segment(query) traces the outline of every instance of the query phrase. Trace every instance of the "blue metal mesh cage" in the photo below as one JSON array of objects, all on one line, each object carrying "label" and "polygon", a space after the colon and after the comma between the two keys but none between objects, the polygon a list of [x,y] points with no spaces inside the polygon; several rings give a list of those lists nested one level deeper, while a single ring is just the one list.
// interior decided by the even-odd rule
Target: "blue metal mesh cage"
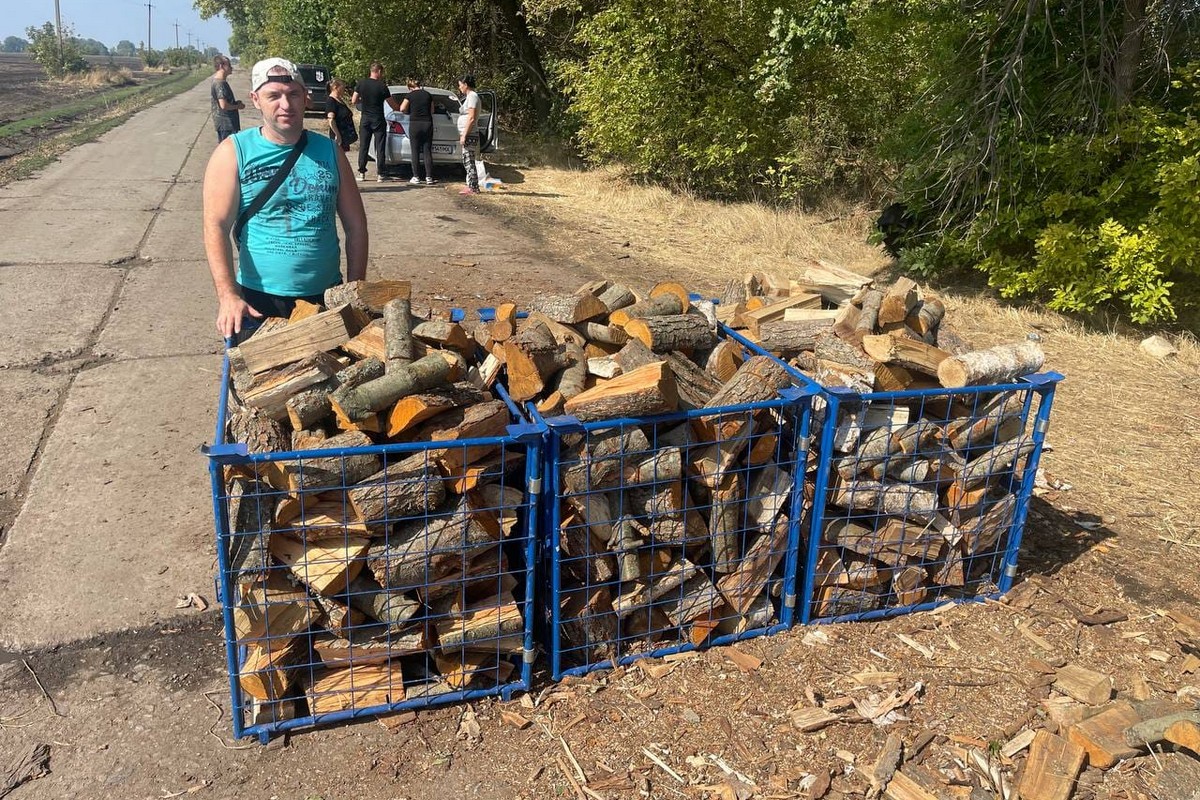
[{"label": "blue metal mesh cage", "polygon": [[228,359],[223,376],[216,445],[209,450],[217,539],[219,595],[222,602],[235,736],[267,736],[284,730],[512,692],[529,686],[533,649],[536,504],[534,491],[540,482],[542,427],[528,422],[500,387],[496,391],[507,423],[501,435],[463,440],[340,447],[336,436],[307,450],[255,454],[225,439],[229,377]]}]

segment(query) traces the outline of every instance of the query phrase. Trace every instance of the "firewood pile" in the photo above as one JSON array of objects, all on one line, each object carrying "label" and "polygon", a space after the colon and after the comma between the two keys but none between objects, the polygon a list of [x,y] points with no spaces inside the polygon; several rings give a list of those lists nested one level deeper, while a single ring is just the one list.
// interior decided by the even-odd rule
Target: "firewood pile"
[{"label": "firewood pile", "polygon": [[[712,302],[692,302],[683,286],[663,282],[642,298],[623,285],[598,280],[569,295],[542,297],[520,321],[512,304],[497,308],[494,320],[477,330],[477,340],[506,366],[506,386],[514,398],[532,403],[549,421],[558,482],[553,502],[551,579],[559,583],[548,595],[558,636],[551,654],[555,677],[567,669],[587,669],[612,658],[679,644],[703,645],[712,637],[735,636],[780,623],[782,582],[800,521],[793,507],[795,444],[808,405],[780,395],[794,380],[777,359],[753,354],[718,334]],[[732,411],[721,410],[755,402],[761,407]]]},{"label": "firewood pile", "polygon": [[[519,677],[529,606],[525,585],[532,537],[524,532],[527,506],[525,446],[506,432],[515,418],[508,404],[492,392],[496,374],[482,374],[474,343],[460,325],[443,319],[413,317],[408,282],[353,282],[326,291],[324,307],[301,302],[289,319],[270,319],[229,353],[232,395],[225,440],[245,444],[250,454],[282,454],[272,460],[230,459],[223,468],[221,495],[229,516],[224,540],[227,605],[231,605],[239,685],[249,705],[248,722],[254,724],[431,698],[457,690],[494,688]],[[386,450],[376,445],[422,443],[414,448]]]},{"label": "firewood pile", "polygon": [[[717,316],[771,353],[778,354],[821,385],[851,390],[815,407],[814,424],[832,415],[832,444],[811,609],[813,616],[833,617],[920,604],[944,598],[994,592],[1002,571],[1011,527],[1029,494],[1022,494],[1022,477],[1037,466],[1029,460],[1042,434],[1035,437],[1033,418],[1044,401],[1031,387],[989,392],[988,388],[1040,370],[1045,356],[1033,340],[974,351],[945,319],[945,306],[906,277],[879,289],[870,279],[825,264],[785,283],[761,274],[730,283]],[[936,390],[917,397],[894,396],[894,391]]]}]

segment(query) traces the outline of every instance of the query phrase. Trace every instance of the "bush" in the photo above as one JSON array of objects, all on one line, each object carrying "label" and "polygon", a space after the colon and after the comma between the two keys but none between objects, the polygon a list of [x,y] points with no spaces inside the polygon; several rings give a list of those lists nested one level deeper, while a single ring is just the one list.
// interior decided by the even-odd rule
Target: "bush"
[{"label": "bush", "polygon": [[87,71],[88,65],[77,45],[72,30],[64,26],[61,47],[59,37],[52,23],[46,21],[41,28],[29,27],[26,32],[30,43],[28,50],[36,61],[42,66],[51,77],[60,78],[69,73]]},{"label": "bush", "polygon": [[1003,297],[1043,296],[1051,309],[1067,312],[1090,312],[1103,308],[1117,308],[1139,324],[1197,320],[1200,313],[1200,123],[1193,110],[1200,97],[1200,65],[1193,64],[1181,71],[1166,105],[1139,104],[1125,108],[1105,135],[1070,134],[1044,137],[1022,145],[1021,156],[1028,169],[1004,178],[998,193],[1013,199],[1008,205],[978,215],[964,233],[943,235],[936,245],[915,246],[902,254],[902,263],[928,273],[974,261]]}]

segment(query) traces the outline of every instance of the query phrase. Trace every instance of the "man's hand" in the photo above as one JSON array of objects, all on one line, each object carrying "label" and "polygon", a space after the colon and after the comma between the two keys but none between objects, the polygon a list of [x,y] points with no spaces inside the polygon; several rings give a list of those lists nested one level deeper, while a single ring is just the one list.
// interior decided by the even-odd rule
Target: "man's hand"
[{"label": "man's hand", "polygon": [[219,297],[219,306],[217,320],[217,330],[224,339],[241,332],[243,318],[247,313],[253,317],[261,319],[264,315],[248,304],[239,296],[235,294],[224,294]]}]

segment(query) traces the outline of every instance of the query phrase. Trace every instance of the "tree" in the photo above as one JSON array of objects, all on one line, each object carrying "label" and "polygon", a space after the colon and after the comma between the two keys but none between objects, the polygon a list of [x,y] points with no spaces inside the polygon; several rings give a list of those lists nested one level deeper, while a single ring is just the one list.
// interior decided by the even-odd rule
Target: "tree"
[{"label": "tree", "polygon": [[2,46],[0,44],[0,52],[11,53],[19,53],[24,52],[28,49],[29,43],[26,39],[14,36],[9,36],[4,39]]},{"label": "tree", "polygon": [[30,43],[29,51],[37,62],[53,77],[61,77],[66,73],[86,71],[89,67],[74,42],[74,34],[70,27],[64,26],[61,48],[58,33],[51,22],[45,22],[41,28],[29,27],[26,32]]},{"label": "tree", "polygon": [[115,46],[114,51],[116,55],[126,57],[131,57],[136,55],[137,49],[133,42],[126,40],[122,40]]},{"label": "tree", "polygon": [[109,50],[106,45],[94,39],[89,38],[85,39],[73,38],[72,43],[83,55],[109,55]]}]

